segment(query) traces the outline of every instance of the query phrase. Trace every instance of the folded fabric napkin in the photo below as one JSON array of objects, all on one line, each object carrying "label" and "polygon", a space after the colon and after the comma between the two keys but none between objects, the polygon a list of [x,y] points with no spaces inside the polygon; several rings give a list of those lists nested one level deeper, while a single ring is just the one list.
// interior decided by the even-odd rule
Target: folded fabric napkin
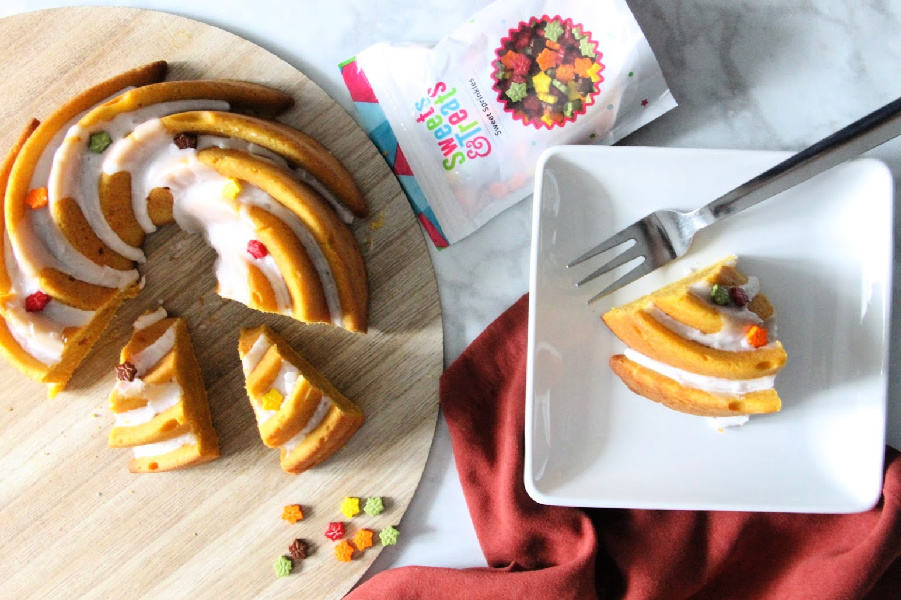
[{"label": "folded fabric napkin", "polygon": [[474,526],[489,567],[466,569],[403,567],[380,573],[350,593],[349,599],[525,599],[544,600],[608,598],[815,599],[901,598],[901,454],[887,447],[883,497],[875,508],[863,513],[842,515],[567,508],[537,504],[527,495],[522,480],[528,296],[523,296],[480,335],[441,378],[440,402],[450,430],[457,467]]}]

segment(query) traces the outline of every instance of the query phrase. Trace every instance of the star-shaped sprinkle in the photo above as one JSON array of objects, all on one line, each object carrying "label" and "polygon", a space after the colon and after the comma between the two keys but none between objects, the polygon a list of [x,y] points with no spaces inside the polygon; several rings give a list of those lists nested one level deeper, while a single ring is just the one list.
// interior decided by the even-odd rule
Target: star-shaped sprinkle
[{"label": "star-shaped sprinkle", "polygon": [[280,392],[274,388],[269,390],[261,397],[263,409],[275,411],[279,410],[284,398]]},{"label": "star-shaped sprinkle", "polygon": [[338,540],[344,537],[345,533],[345,526],[343,522],[330,522],[328,527],[324,535],[331,540],[334,541]]},{"label": "star-shaped sprinkle", "polygon": [[283,577],[289,575],[293,569],[293,562],[291,558],[287,556],[283,555],[276,560],[274,564],[274,569],[277,577]]},{"label": "star-shaped sprinkle", "polygon": [[368,497],[363,509],[365,512],[371,516],[376,516],[380,514],[384,511],[384,505],[383,501],[381,497]]},{"label": "star-shaped sprinkle", "polygon": [[564,30],[561,24],[558,20],[553,20],[548,23],[545,27],[545,38],[549,39],[555,42],[558,40],[559,36],[563,34]]},{"label": "star-shaped sprinkle", "polygon": [[511,101],[516,102],[520,101],[527,96],[527,85],[523,82],[512,82],[505,93],[509,97]]},{"label": "star-shaped sprinkle", "polygon": [[390,525],[380,531],[379,536],[380,541],[383,546],[394,545],[396,544],[399,533],[397,529]]},{"label": "star-shaped sprinkle", "polygon": [[360,503],[358,497],[345,497],[341,506],[341,512],[348,518],[352,518],[360,513]]},{"label": "star-shaped sprinkle", "polygon": [[309,554],[309,544],[305,541],[298,538],[290,545],[289,550],[292,558],[296,560],[306,559]]},{"label": "star-shaped sprinkle", "polygon": [[372,546],[373,544],[373,531],[365,528],[356,532],[353,539],[354,544],[358,550],[362,551]]},{"label": "star-shaped sprinkle", "polygon": [[302,511],[302,507],[298,504],[290,504],[292,505],[287,505],[283,508],[282,519],[294,524],[298,521],[303,519],[304,515]]},{"label": "star-shaped sprinkle", "polygon": [[354,552],[353,546],[346,540],[341,540],[335,547],[335,554],[337,559],[342,562],[351,562]]}]

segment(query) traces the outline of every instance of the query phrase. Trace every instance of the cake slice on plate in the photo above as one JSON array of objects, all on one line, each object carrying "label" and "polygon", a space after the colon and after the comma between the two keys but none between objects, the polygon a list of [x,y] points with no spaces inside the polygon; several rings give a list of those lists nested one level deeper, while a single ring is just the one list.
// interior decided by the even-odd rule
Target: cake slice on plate
[{"label": "cake slice on plate", "polygon": [[611,357],[609,366],[631,390],[672,409],[691,414],[716,417],[727,417],[780,411],[781,401],[774,387],[775,376],[784,366],[787,356],[781,342],[774,339],[774,308],[760,289],[758,278],[746,276],[736,268],[736,257],[730,256],[652,293],[604,313],[603,320],[628,347],[625,352]]},{"label": "cake slice on plate", "polygon": [[324,460],[347,443],[363,422],[364,416],[361,410],[338,390],[280,336],[264,325],[250,329],[242,329],[239,342],[239,352],[242,362],[247,393],[255,413],[262,441],[268,446],[279,449],[281,466],[286,472],[299,473]]},{"label": "cake slice on plate", "polygon": [[120,364],[116,365],[117,382],[110,396],[110,405],[115,417],[115,424],[109,435],[109,447],[131,447],[135,456],[128,466],[131,472],[149,472],[164,471],[209,461],[219,456],[217,436],[213,427],[202,377],[194,352],[185,320],[181,318],[169,318],[163,307],[138,317],[132,338],[120,353]]}]

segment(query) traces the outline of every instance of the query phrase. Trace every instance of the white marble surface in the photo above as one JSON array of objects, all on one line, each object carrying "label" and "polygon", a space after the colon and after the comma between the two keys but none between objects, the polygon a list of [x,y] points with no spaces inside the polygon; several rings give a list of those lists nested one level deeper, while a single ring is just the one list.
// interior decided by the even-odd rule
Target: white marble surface
[{"label": "white marble surface", "polygon": [[[799,149],[901,95],[901,0],[777,0],[628,0],[659,59],[680,107],[625,140],[625,144],[740,149]],[[112,2],[94,0],[93,4],[134,6],[171,12],[217,25],[263,46],[302,70],[346,108],[352,107],[335,65],[376,41],[435,42],[485,3],[472,0],[440,4],[409,0],[308,2],[215,0],[155,0]],[[438,277],[444,318],[446,364],[452,361],[483,328],[527,290],[531,201],[526,199],[456,246],[432,255]],[[422,483],[403,521],[404,543],[383,551],[372,572],[408,563],[459,567],[484,565],[456,475],[446,424],[441,420]],[[897,216],[895,222],[892,366],[889,379],[895,383],[901,373],[901,267],[901,230]],[[890,444],[901,448],[901,384],[890,385],[888,437]],[[897,187],[901,180],[901,142],[899,138],[869,153],[889,164]],[[6,0],[0,7],[0,16],[41,8],[76,4],[80,2]]]}]

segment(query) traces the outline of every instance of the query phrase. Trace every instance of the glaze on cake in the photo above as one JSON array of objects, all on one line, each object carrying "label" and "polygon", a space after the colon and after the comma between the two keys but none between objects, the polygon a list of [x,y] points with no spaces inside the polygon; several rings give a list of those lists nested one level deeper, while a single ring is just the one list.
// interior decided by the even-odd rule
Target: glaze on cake
[{"label": "glaze on cake", "polygon": [[631,390],[675,410],[698,415],[721,417],[780,411],[781,401],[774,387],[775,375],[783,368],[787,357],[781,342],[774,339],[774,309],[764,294],[760,293],[758,279],[747,277],[735,268],[736,257],[728,257],[659,290],[620,307],[615,307],[603,315],[603,320],[628,347],[625,352],[611,357],[609,366]]},{"label": "glaze on cake", "polygon": [[217,252],[216,273],[219,294],[258,310],[286,315],[301,321],[332,323],[360,333],[368,328],[368,287],[363,257],[346,221],[367,214],[366,203],[350,175],[324,147],[304,134],[271,119],[294,102],[282,92],[253,83],[225,80],[164,81],[166,62],[157,62],[123,73],[76,96],[38,125],[30,124],[0,171],[3,199],[4,234],[0,268],[0,349],[17,368],[36,380],[50,384],[51,395],[63,387],[123,302],[137,294],[142,284],[138,265],[147,260],[141,247],[147,234],[170,222],[204,237]]}]

